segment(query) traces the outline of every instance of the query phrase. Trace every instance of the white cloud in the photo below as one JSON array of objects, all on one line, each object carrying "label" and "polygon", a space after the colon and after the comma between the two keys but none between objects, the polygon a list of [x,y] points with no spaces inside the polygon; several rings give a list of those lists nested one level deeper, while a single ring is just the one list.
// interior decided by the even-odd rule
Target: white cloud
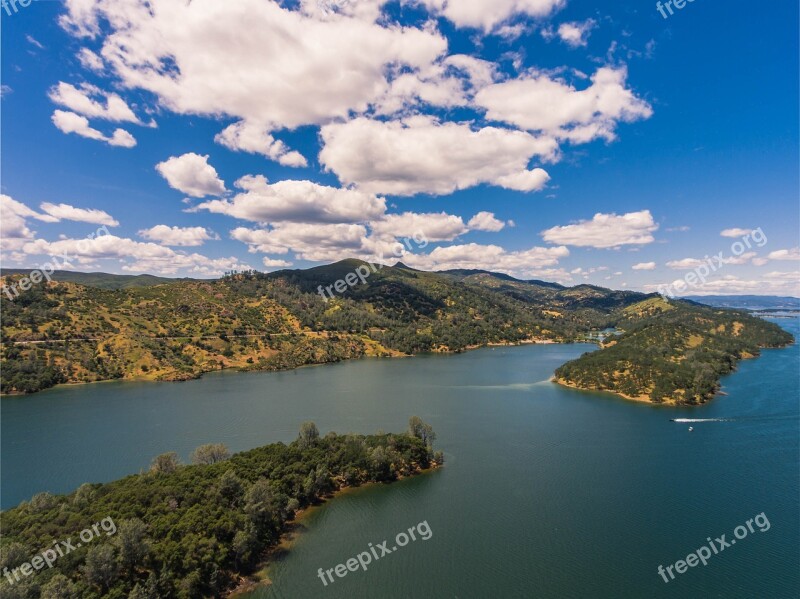
[{"label": "white cloud", "polygon": [[548,138],[538,138],[523,132],[490,127],[473,130],[468,124],[440,123],[432,118],[417,117],[401,122],[384,122],[361,117],[347,122],[322,126],[323,147],[319,161],[345,184],[355,184],[364,191],[406,196],[421,193],[442,195],[483,183],[487,183],[521,191],[534,191],[542,188],[550,177],[540,167],[528,171],[528,164],[536,155],[550,160],[557,151],[557,142]]},{"label": "white cloud", "polygon": [[102,58],[90,49],[82,47],[76,56],[83,67],[94,72],[99,73],[103,71],[104,65]]},{"label": "white cloud", "polygon": [[[362,111],[386,91],[389,66],[417,69],[430,65],[447,51],[447,40],[430,26],[421,29],[380,23],[360,13],[356,19],[333,14],[325,16],[293,10],[273,1],[239,0],[235,3],[204,0],[189,2],[154,1],[149,3],[112,0],[69,0],[61,24],[76,36],[100,37],[102,44],[101,56],[124,87],[144,89],[156,95],[161,106],[180,114],[225,115],[278,128],[293,128],[348,116],[351,111]],[[377,15],[374,2],[369,5],[373,17]],[[101,20],[108,23],[108,30],[100,27]]]},{"label": "white cloud", "polygon": [[[69,109],[74,112],[90,118],[94,118],[116,122],[128,122],[141,125],[141,122],[124,100],[117,94],[104,92],[95,86],[84,84],[79,88],[64,82],[60,82],[49,90],[48,95],[53,102]],[[105,105],[96,99],[96,97],[104,98]]]},{"label": "white cloud", "polygon": [[451,241],[469,230],[460,217],[444,213],[418,214],[420,213],[405,212],[405,213],[387,215],[380,220],[370,223],[370,227],[374,235],[379,236],[403,238],[425,239],[430,242]]},{"label": "white cloud", "polygon": [[195,198],[201,198],[207,196],[220,196],[226,192],[224,181],[220,179],[215,168],[208,163],[209,155],[199,155],[195,153],[187,153],[180,156],[174,156],[156,165],[156,169],[167,181],[169,186]]},{"label": "white cloud", "polygon": [[112,260],[122,263],[122,270],[129,272],[146,272],[160,274],[173,274],[181,270],[191,274],[218,275],[228,270],[246,270],[250,268],[247,264],[242,264],[236,257],[220,258],[210,258],[196,253],[190,254],[178,251],[151,242],[139,242],[126,238],[121,238],[114,235],[99,235],[93,238],[75,239],[67,239],[51,242],[40,239],[26,243],[22,250],[29,255],[54,255],[68,257],[67,268],[97,260]]},{"label": "white cloud", "polygon": [[653,111],[647,102],[639,98],[630,90],[625,87],[627,72],[625,68],[602,67],[591,78],[591,86],[579,90],[563,81],[551,78],[545,74],[535,72],[523,77],[489,85],[478,92],[475,97],[476,104],[484,108],[489,119],[513,124],[529,131],[540,132],[576,143],[584,143],[597,138],[613,140],[617,123],[649,118]]},{"label": "white cloud", "polygon": [[771,260],[788,261],[796,261],[800,260],[800,248],[794,248],[788,249],[777,250],[769,253],[767,257]]},{"label": "white cloud", "polygon": [[430,10],[443,16],[459,27],[465,27],[478,28],[488,32],[517,14],[537,18],[546,17],[566,4],[566,0],[417,0]]},{"label": "white cloud", "polygon": [[130,148],[136,146],[136,139],[128,132],[119,128],[114,131],[111,137],[108,137],[98,130],[91,127],[87,118],[72,112],[59,110],[55,110],[51,118],[54,125],[60,130],[65,133],[74,133],[80,136],[108,143],[109,145]]},{"label": "white cloud", "polygon": [[215,136],[215,141],[231,150],[260,154],[269,159],[277,161],[284,166],[299,167],[307,166],[307,161],[299,152],[290,150],[282,141],[276,139],[268,132],[267,127],[244,121],[240,121],[227,127],[221,132]]},{"label": "white cloud", "polygon": [[199,246],[208,240],[219,239],[219,237],[203,227],[187,227],[169,226],[161,224],[138,232],[139,236],[158,243],[165,246]]},{"label": "white cloud", "polygon": [[673,270],[692,270],[697,268],[702,265],[708,266],[709,265],[707,260],[691,258],[685,258],[685,259],[669,261],[666,265]]},{"label": "white cloud", "polygon": [[352,223],[381,218],[386,211],[385,199],[359,190],[331,187],[308,181],[285,180],[270,184],[264,176],[246,175],[234,184],[243,191],[229,200],[211,200],[200,204],[191,210],[207,210],[213,213],[225,214],[239,219],[262,223],[284,221],[322,223]]},{"label": "white cloud", "polygon": [[639,245],[652,243],[654,239],[652,233],[658,229],[649,210],[644,210],[621,215],[597,213],[592,220],[564,226],[557,226],[542,232],[543,237],[548,243],[600,248],[614,248],[624,245]]},{"label": "white cloud", "polygon": [[536,247],[520,251],[508,251],[498,245],[483,245],[472,243],[461,245],[453,245],[445,247],[437,247],[428,254],[410,254],[403,256],[403,261],[409,266],[426,270],[477,269],[505,272],[516,276],[531,277],[569,278],[568,273],[550,268],[556,266],[561,258],[569,256],[569,250],[563,246],[550,248]]},{"label": "white cloud", "polygon": [[57,220],[68,220],[110,226],[114,227],[119,225],[119,222],[106,212],[98,209],[89,209],[77,208],[67,204],[61,203],[57,205],[48,202],[40,204],[40,209]]},{"label": "white cloud", "polygon": [[10,251],[18,251],[23,247],[24,243],[34,238],[36,233],[27,226],[27,218],[33,218],[45,222],[57,222],[54,217],[37,213],[24,204],[5,194],[0,194],[0,249],[5,252]]},{"label": "white cloud", "polygon": [[287,261],[278,259],[272,259],[268,257],[264,257],[262,261],[263,265],[268,268],[284,268],[292,266],[292,262]]},{"label": "white cloud", "polygon": [[563,23],[558,27],[557,34],[562,41],[573,48],[586,46],[588,38],[592,30],[598,25],[594,19],[588,19],[581,22],[576,21]]},{"label": "white cloud", "polygon": [[632,266],[632,270],[653,270],[657,267],[655,262],[641,262],[643,263],[638,263]]},{"label": "white cloud", "polygon": [[281,223],[269,229],[251,229],[240,227],[231,231],[231,237],[248,245],[249,251],[283,255],[292,250],[299,259],[314,261],[331,261],[351,257],[360,257],[366,250],[365,243],[367,232],[365,225],[351,224],[320,224],[298,223]]},{"label": "white cloud", "polygon": [[476,230],[494,232],[498,232],[504,228],[506,223],[496,218],[493,213],[486,211],[481,211],[474,216],[468,223],[469,229]]},{"label": "white cloud", "polygon": [[753,229],[735,228],[725,229],[719,234],[724,237],[734,238],[743,237],[753,232]]}]

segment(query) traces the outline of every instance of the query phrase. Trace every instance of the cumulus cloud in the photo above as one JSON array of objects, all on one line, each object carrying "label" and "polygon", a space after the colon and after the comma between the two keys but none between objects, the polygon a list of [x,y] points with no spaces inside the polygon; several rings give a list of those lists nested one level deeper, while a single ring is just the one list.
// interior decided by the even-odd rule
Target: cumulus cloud
[{"label": "cumulus cloud", "polygon": [[476,269],[504,272],[514,275],[531,277],[544,276],[564,278],[568,277],[567,273],[549,268],[557,265],[560,259],[569,256],[569,250],[564,246],[550,248],[536,247],[519,251],[509,251],[497,245],[484,245],[471,243],[436,248],[427,254],[408,254],[403,257],[403,261],[409,266],[425,270]]},{"label": "cumulus cloud", "polygon": [[657,267],[655,262],[641,262],[643,263],[638,263],[632,266],[632,270],[653,270]]},{"label": "cumulus cloud", "polygon": [[40,205],[40,209],[58,221],[63,220],[68,220],[110,226],[114,227],[119,225],[119,222],[106,212],[98,209],[89,209],[77,208],[64,203],[54,204],[45,202]]},{"label": "cumulus cloud", "polygon": [[505,227],[505,223],[495,217],[493,213],[486,211],[481,211],[471,218],[468,223],[469,229],[492,232],[497,232],[501,230]]},{"label": "cumulus cloud", "polygon": [[[95,86],[87,84],[83,84],[79,87],[64,82],[60,82],[49,90],[48,95],[53,102],[69,109],[74,112],[90,118],[94,118],[116,122],[128,122],[141,125],[141,122],[124,100],[117,94],[104,92]],[[104,100],[105,104],[98,99]]]},{"label": "cumulus cloud", "polygon": [[410,238],[419,239],[423,238],[430,242],[451,241],[469,230],[460,217],[444,213],[435,213],[425,214],[406,212],[401,214],[386,215],[382,220],[373,222],[370,225],[373,235],[400,238]]},{"label": "cumulus cloud", "polygon": [[165,246],[199,246],[208,240],[219,239],[219,237],[203,227],[186,227],[170,226],[161,224],[138,232],[139,236],[158,243]]},{"label": "cumulus cloud", "polygon": [[653,234],[658,228],[649,210],[645,210],[621,215],[597,213],[591,220],[585,220],[575,224],[553,227],[542,232],[543,237],[548,243],[599,248],[616,248],[623,245],[640,245],[652,243],[654,239]]},{"label": "cumulus cloud", "polygon": [[111,235],[99,235],[93,238],[75,239],[64,239],[52,242],[39,239],[24,244],[23,251],[30,255],[55,255],[69,257],[67,267],[71,265],[71,260],[81,263],[97,260],[114,260],[122,263],[122,270],[129,272],[147,272],[159,274],[174,274],[179,271],[203,275],[218,275],[228,270],[246,270],[251,268],[234,257],[220,258],[211,258],[195,253],[189,254],[153,243],[136,241]]},{"label": "cumulus cloud", "polygon": [[199,155],[195,153],[187,153],[180,156],[174,156],[156,165],[156,169],[167,181],[169,186],[192,197],[198,198],[223,195],[227,191],[215,168],[208,163],[209,155]]},{"label": "cumulus cloud", "polygon": [[231,231],[231,237],[248,245],[251,252],[259,252],[283,255],[292,250],[298,259],[314,261],[331,261],[351,257],[360,257],[364,254],[367,231],[365,225],[353,224],[321,224],[299,223],[282,223],[268,229],[249,229],[242,226]]},{"label": "cumulus cloud", "polygon": [[292,262],[287,261],[278,259],[274,259],[267,257],[263,257],[262,263],[266,268],[271,269],[284,268],[292,266]]},{"label": "cumulus cloud", "polygon": [[524,191],[540,190],[550,178],[542,168],[528,169],[528,163],[536,156],[551,160],[558,149],[554,139],[536,137],[525,132],[489,127],[475,130],[467,124],[445,123],[426,117],[415,117],[404,121],[386,122],[360,117],[346,122],[323,126],[321,132],[323,143],[320,160],[325,167],[335,173],[344,184],[355,184],[364,191],[406,196],[421,193],[442,195],[483,183]]},{"label": "cumulus cloud", "polygon": [[45,222],[54,222],[58,220],[50,215],[38,213],[22,203],[5,194],[0,194],[0,249],[4,252],[21,250],[25,242],[32,240],[35,236],[35,232],[28,227],[27,218],[33,218]]},{"label": "cumulus cloud", "polygon": [[120,128],[115,129],[112,135],[108,137],[98,130],[91,127],[87,118],[73,112],[59,110],[55,110],[51,118],[54,125],[60,130],[65,133],[74,133],[80,136],[108,143],[109,145],[130,148],[136,146],[136,140],[130,133]]},{"label": "cumulus cloud", "polygon": [[581,22],[576,21],[563,23],[558,26],[557,33],[558,37],[571,48],[584,47],[588,44],[588,38],[592,30],[598,25],[594,19],[588,19]]},{"label": "cumulus cloud", "polygon": [[269,159],[274,160],[285,166],[298,167],[307,166],[307,161],[299,152],[290,150],[283,142],[274,138],[268,131],[266,126],[250,123],[242,120],[227,127],[214,138],[216,142],[232,150],[259,154]]},{"label": "cumulus cloud", "polygon": [[[333,14],[329,18],[262,0],[239,0],[234,3],[199,0],[191,2],[126,2],[122,11],[117,0],[69,0],[61,24],[76,37],[101,37],[103,59],[124,87],[142,89],[157,95],[160,105],[179,114],[225,115],[278,128],[293,128],[347,116],[352,111],[363,111],[386,91],[389,65],[413,70],[427,66],[446,53],[448,41],[431,27],[419,28],[382,24],[372,18],[347,18]],[[101,30],[100,22],[107,22],[109,30]]]},{"label": "cumulus cloud", "polygon": [[796,261],[800,260],[800,247],[796,248],[777,250],[769,253],[767,258],[771,260],[786,261]]},{"label": "cumulus cloud", "polygon": [[539,18],[546,17],[566,4],[566,0],[417,0],[432,11],[443,16],[459,27],[477,28],[489,32],[512,17],[518,15]]},{"label": "cumulus cloud", "polygon": [[479,91],[475,97],[476,104],[486,110],[487,118],[512,124],[533,132],[540,132],[576,143],[584,143],[598,138],[614,140],[617,122],[630,122],[648,118],[653,114],[650,105],[625,87],[627,76],[626,68],[601,67],[591,76],[591,85],[579,90],[563,81],[551,78],[546,74],[534,72],[523,77],[489,85]]},{"label": "cumulus cloud", "polygon": [[359,190],[331,187],[308,181],[287,180],[271,183],[262,175],[246,175],[234,184],[242,191],[229,200],[214,200],[203,202],[192,210],[207,210],[213,213],[223,214],[244,220],[262,223],[280,221],[315,223],[354,223],[379,218],[386,212],[385,199]]}]

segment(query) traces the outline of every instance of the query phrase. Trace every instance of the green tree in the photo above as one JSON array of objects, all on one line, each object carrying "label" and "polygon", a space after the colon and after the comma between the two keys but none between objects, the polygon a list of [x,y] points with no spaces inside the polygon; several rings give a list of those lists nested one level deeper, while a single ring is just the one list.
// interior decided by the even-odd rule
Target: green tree
[{"label": "green tree", "polygon": [[100,587],[104,592],[108,590],[117,578],[118,572],[118,565],[113,546],[109,544],[103,544],[89,549],[83,569],[86,577],[89,582]]},{"label": "green tree", "polygon": [[316,444],[320,436],[318,428],[313,422],[309,421],[302,423],[299,434],[298,442],[301,449],[305,449]]}]

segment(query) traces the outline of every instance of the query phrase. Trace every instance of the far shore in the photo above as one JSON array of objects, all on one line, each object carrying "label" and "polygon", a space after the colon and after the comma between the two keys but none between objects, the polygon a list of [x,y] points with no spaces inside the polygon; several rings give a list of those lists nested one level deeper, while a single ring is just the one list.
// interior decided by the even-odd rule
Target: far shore
[{"label": "far shore", "polygon": [[[227,367],[204,370],[194,373],[182,373],[178,376],[159,378],[144,375],[92,381],[70,381],[58,384],[41,391],[75,386],[114,382],[184,382],[201,378],[206,374],[214,372],[237,372],[241,373],[254,372],[286,372],[308,367],[330,365],[357,359],[370,358],[406,358],[413,357],[427,353],[450,354],[456,354],[478,349],[493,347],[508,347],[541,344],[545,345],[554,344],[591,343],[593,341],[562,341],[547,339],[530,338],[514,342],[491,342],[480,345],[468,346],[459,350],[436,350],[414,354],[406,354],[392,350],[388,350],[383,355],[366,355],[356,358],[349,358],[334,362],[324,362],[307,364],[285,369],[270,369]],[[40,392],[28,393],[14,391],[10,393],[0,393],[0,397],[4,398],[29,396]]]}]

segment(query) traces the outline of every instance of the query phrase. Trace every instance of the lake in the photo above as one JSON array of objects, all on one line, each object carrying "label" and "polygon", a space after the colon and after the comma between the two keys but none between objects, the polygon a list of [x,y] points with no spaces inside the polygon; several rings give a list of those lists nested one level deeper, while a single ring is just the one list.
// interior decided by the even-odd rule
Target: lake
[{"label": "lake", "polygon": [[[368,359],[278,373],[217,373],[184,383],[107,383],[59,388],[28,397],[2,399],[2,507],[7,508],[39,491],[67,492],[87,481],[105,481],[147,469],[153,455],[175,450],[186,460],[192,449],[204,443],[223,442],[233,451],[295,438],[301,422],[313,419],[322,432],[404,431],[409,417],[415,413],[434,426],[447,461],[443,469],[390,485],[370,486],[346,493],[311,512],[290,552],[271,567],[272,586],[252,593],[250,598],[450,597],[634,598],[649,597],[797,597],[800,593],[800,469],[800,385],[800,349],[765,350],[758,360],[743,361],[738,371],[723,380],[725,395],[699,408],[657,407],[560,387],[547,381],[556,367],[595,346],[578,344],[487,348],[458,355],[428,355],[405,359]],[[324,587],[316,572],[333,567],[386,540],[395,547],[395,535],[425,521],[432,534],[428,540],[419,539]],[[734,529],[763,512],[770,530],[756,531],[666,584],[657,572],[725,533],[732,540]],[[800,335],[798,319],[775,319],[780,326]],[[673,417],[709,420],[690,424],[670,422]]]}]

